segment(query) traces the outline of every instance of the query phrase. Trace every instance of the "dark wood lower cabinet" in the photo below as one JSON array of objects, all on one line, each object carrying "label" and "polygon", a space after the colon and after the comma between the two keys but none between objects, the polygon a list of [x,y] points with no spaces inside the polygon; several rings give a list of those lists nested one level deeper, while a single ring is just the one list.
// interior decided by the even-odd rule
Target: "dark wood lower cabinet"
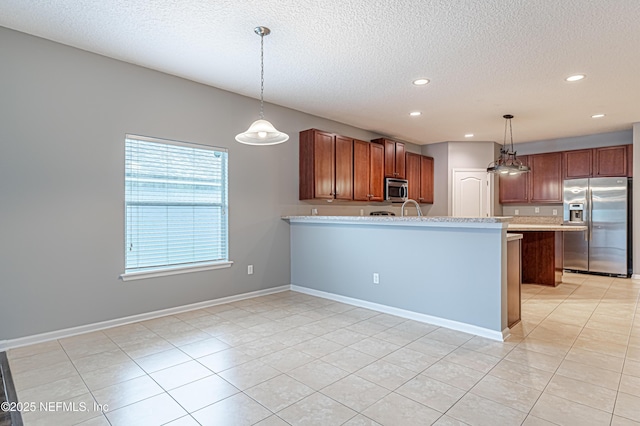
[{"label": "dark wood lower cabinet", "polygon": [[524,231],[522,242],[522,282],[527,283],[549,285],[556,286],[562,282],[563,260],[563,243],[562,232],[546,231]]},{"label": "dark wood lower cabinet", "polygon": [[507,242],[507,293],[508,326],[509,328],[521,321],[521,287],[522,279],[521,256],[521,240],[518,239]]}]

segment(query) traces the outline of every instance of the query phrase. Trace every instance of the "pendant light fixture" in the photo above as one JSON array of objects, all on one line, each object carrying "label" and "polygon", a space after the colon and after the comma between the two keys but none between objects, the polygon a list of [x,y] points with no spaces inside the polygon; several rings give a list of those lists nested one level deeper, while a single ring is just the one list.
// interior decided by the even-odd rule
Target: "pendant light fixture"
[{"label": "pendant light fixture", "polygon": [[254,32],[261,37],[261,81],[260,104],[260,112],[259,119],[253,122],[249,128],[245,132],[238,134],[235,138],[238,142],[250,145],[273,145],[285,142],[289,139],[288,135],[277,130],[269,121],[265,120],[263,111],[264,107],[263,95],[264,89],[264,36],[269,35],[271,31],[268,27],[259,26],[254,29]]},{"label": "pendant light fixture", "polygon": [[[515,116],[508,114],[503,116],[505,120],[505,128],[503,144],[500,150],[500,157],[488,165],[487,172],[506,175],[515,175],[525,173],[530,171],[530,167],[523,165],[521,160],[517,159],[516,151],[514,151],[513,142],[513,138],[511,121]],[[510,141],[510,148],[507,147],[507,130],[509,131]]]}]

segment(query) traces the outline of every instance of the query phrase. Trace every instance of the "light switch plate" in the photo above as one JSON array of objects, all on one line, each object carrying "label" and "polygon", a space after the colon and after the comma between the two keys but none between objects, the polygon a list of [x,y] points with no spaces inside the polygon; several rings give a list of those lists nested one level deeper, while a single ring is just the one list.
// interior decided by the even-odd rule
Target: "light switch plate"
[{"label": "light switch plate", "polygon": [[535,207],[535,213],[540,213],[540,208],[539,207]]}]

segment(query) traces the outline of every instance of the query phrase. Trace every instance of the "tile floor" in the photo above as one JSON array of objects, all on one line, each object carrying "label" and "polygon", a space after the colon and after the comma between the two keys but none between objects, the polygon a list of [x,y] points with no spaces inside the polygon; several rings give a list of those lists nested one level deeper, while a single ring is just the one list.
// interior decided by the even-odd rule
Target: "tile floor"
[{"label": "tile floor", "polygon": [[19,401],[49,403],[50,411],[24,412],[23,418],[26,425],[237,425],[452,425],[640,425],[640,282],[565,273],[565,283],[556,288],[523,285],[523,321],[513,329],[509,340],[503,343],[294,292],[285,292],[166,317],[8,351]]}]

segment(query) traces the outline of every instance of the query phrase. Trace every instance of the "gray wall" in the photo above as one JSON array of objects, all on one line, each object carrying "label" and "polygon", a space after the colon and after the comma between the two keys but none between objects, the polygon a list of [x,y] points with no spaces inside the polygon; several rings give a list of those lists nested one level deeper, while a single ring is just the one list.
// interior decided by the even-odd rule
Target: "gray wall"
[{"label": "gray wall", "polygon": [[[292,284],[317,290],[460,322],[500,332],[507,327],[506,283],[506,241],[504,229],[407,226],[357,224],[349,225],[294,223],[291,227]],[[372,284],[373,272],[379,273],[379,285]]]},{"label": "gray wall", "polygon": [[[369,140],[379,135],[281,107],[266,105],[266,117],[292,137],[286,144],[268,147],[251,147],[236,143],[234,137],[258,117],[259,101],[248,98],[20,33],[0,27],[1,92],[0,113],[0,258],[1,283],[0,314],[0,341],[278,286],[290,283],[289,225],[279,217],[307,207],[298,201],[298,131],[313,127]],[[117,279],[124,270],[124,135],[130,133],[229,148],[230,259],[235,262],[232,268],[127,282]],[[247,264],[254,264],[254,276],[246,275]]]}]

